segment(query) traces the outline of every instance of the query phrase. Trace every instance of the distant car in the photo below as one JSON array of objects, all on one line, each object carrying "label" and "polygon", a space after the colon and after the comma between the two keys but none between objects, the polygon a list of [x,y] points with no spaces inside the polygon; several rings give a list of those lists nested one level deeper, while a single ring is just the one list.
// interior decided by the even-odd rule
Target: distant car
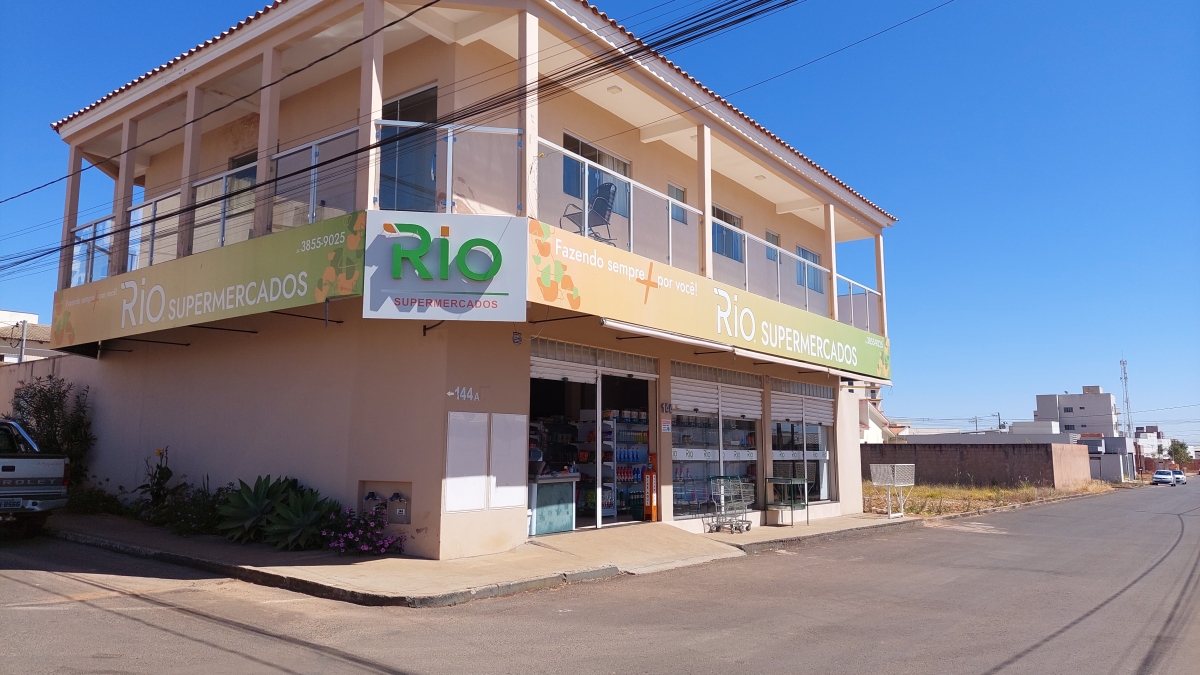
[{"label": "distant car", "polygon": [[1174,487],[1176,480],[1175,476],[1171,470],[1161,469],[1163,470],[1156,470],[1152,477],[1152,484],[1155,485],[1166,484]]},{"label": "distant car", "polygon": [[1183,484],[1187,484],[1186,474],[1181,470],[1173,470],[1172,473],[1177,482]]}]

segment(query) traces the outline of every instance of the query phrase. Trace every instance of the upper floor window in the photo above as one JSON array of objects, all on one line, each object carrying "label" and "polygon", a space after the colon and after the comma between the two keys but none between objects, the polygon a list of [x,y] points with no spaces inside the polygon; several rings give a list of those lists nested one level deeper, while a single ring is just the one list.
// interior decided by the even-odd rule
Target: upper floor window
[{"label": "upper floor window", "polygon": [[[805,265],[797,264],[797,285],[805,287],[817,293],[824,293],[824,284],[821,270]],[[821,259],[820,254],[798,246],[797,253],[802,259],[817,265],[821,265]]]},{"label": "upper floor window", "polygon": [[[563,146],[567,151],[604,167],[604,170],[580,162],[568,156],[563,157],[563,192],[577,199],[584,199],[584,187],[586,182],[589,204],[599,195],[612,194],[612,214],[629,217],[629,201],[630,195],[629,184],[617,177],[629,178],[631,173],[631,164],[570,134],[563,133]],[[610,185],[616,188],[604,187]]]},{"label": "upper floor window", "polygon": [[234,170],[246,166],[257,164],[257,150],[233,157],[229,161],[229,170]]},{"label": "upper floor window", "polygon": [[[669,183],[667,189],[667,194],[669,198],[682,204],[686,204],[686,189]],[[670,203],[670,216],[672,220],[683,223],[687,222],[687,211],[676,203]]]},{"label": "upper floor window", "polygon": [[743,238],[740,233],[730,227],[741,229],[741,217],[715,205],[712,208],[712,248],[713,252],[739,262],[744,262],[743,243]]},{"label": "upper floor window", "polygon": [[[779,246],[780,240],[780,236],[776,233],[767,230],[765,234],[766,241],[774,246]],[[768,260],[775,261],[777,260],[777,253],[774,248],[766,247],[766,257]]]},{"label": "upper floor window", "polygon": [[1063,408],[1063,412],[1065,413],[1069,413],[1073,412],[1073,407],[1068,406]]},{"label": "upper floor window", "polygon": [[1075,426],[1073,425],[1065,425],[1064,424],[1063,429],[1067,431],[1071,431],[1075,430]]}]

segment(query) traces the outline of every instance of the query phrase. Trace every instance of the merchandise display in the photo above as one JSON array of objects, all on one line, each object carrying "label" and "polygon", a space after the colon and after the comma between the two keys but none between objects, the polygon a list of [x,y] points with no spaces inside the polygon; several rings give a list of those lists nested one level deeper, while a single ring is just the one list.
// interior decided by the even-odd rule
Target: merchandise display
[{"label": "merchandise display", "polygon": [[710,482],[712,478],[720,476],[733,476],[751,484],[752,492],[757,472],[757,420],[731,419],[718,420],[718,416],[713,414],[676,414],[672,419],[672,449],[673,513],[677,518],[707,515],[713,510]]}]

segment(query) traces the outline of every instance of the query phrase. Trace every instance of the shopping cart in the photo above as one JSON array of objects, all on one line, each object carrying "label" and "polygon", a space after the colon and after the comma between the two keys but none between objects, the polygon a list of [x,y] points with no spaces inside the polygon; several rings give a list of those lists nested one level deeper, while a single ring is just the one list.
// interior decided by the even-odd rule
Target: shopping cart
[{"label": "shopping cart", "polygon": [[754,484],[745,482],[740,476],[717,476],[709,478],[711,499],[714,505],[714,516],[708,527],[710,532],[719,532],[728,526],[730,533],[745,532],[751,529],[751,523],[748,517],[748,512],[754,500]]}]

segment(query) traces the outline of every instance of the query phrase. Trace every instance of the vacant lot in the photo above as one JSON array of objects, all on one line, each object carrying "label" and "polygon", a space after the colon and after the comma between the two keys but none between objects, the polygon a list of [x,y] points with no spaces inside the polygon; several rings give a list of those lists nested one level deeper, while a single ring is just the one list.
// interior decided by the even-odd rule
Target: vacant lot
[{"label": "vacant lot", "polygon": [[[973,512],[983,509],[1031,502],[1043,499],[1083,494],[1098,494],[1118,490],[1110,483],[1103,481],[1092,481],[1074,490],[1058,490],[1053,488],[1028,485],[1013,487],[981,487],[950,485],[916,485],[910,494],[906,488],[905,514],[917,516],[934,516],[948,514]],[[863,481],[864,511],[887,514],[887,489],[875,486],[869,481]],[[893,514],[899,510],[896,494],[893,489]]]}]

